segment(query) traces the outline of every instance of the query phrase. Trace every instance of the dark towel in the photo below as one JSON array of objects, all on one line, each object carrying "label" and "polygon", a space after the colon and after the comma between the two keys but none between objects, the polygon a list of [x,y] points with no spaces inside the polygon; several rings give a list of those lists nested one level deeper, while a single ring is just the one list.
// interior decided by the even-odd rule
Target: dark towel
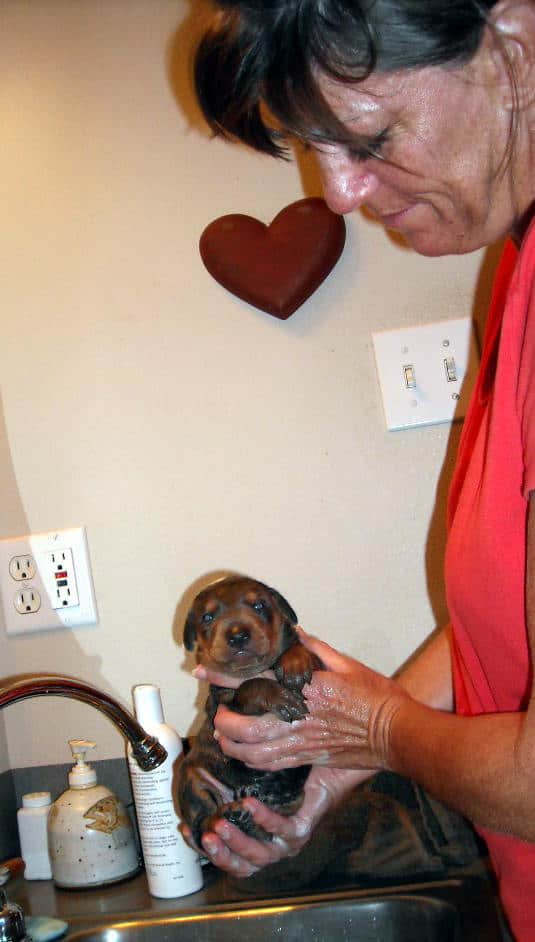
[{"label": "dark towel", "polygon": [[378,774],[346,796],[340,804],[325,815],[309,841],[298,855],[266,868],[245,880],[234,881],[244,892],[283,891],[307,887],[314,888],[349,882],[354,886],[412,882],[418,880],[443,878],[454,868],[464,867],[485,855],[485,849],[467,821],[430,796],[417,784],[393,773],[386,772]]}]

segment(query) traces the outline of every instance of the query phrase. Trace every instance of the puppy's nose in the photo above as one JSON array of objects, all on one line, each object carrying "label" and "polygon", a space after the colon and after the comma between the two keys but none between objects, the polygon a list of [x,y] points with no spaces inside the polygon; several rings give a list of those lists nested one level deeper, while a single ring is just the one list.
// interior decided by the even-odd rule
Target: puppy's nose
[{"label": "puppy's nose", "polygon": [[232,625],[227,632],[227,641],[230,647],[240,649],[246,647],[250,639],[250,633],[248,629],[240,625]]}]

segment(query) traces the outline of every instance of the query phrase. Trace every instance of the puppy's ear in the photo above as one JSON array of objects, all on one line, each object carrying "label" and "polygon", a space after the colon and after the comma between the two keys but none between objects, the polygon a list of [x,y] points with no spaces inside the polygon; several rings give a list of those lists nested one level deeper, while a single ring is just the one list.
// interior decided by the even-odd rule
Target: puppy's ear
[{"label": "puppy's ear", "polygon": [[185,623],[183,640],[185,648],[189,651],[193,650],[195,646],[197,634],[194,612],[190,610]]},{"label": "puppy's ear", "polygon": [[269,586],[269,591],[284,617],[286,618],[295,626],[298,622],[297,615],[286,599],[276,590]]}]

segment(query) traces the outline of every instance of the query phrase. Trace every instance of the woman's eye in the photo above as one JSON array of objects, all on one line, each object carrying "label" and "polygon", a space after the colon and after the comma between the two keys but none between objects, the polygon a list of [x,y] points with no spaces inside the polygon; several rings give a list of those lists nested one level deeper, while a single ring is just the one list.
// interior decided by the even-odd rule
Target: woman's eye
[{"label": "woman's eye", "polygon": [[350,157],[354,159],[363,161],[367,159],[374,158],[381,159],[382,155],[382,151],[389,139],[389,129],[385,128],[384,130],[366,141],[362,140],[348,145],[347,150]]},{"label": "woman's eye", "polygon": [[386,128],[378,134],[374,140],[371,148],[373,156],[380,157],[383,149],[389,141],[390,137],[390,133],[388,128]]}]

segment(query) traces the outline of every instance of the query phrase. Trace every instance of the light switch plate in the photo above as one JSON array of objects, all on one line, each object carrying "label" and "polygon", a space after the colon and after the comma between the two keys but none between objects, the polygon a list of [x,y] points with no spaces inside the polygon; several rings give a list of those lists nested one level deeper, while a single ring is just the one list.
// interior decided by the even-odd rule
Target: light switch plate
[{"label": "light switch plate", "polygon": [[85,527],[73,527],[67,529],[20,536],[0,540],[0,590],[7,635],[17,635],[46,630],[97,624],[98,617]]},{"label": "light switch plate", "polygon": [[477,373],[479,358],[472,318],[466,317],[399,329],[374,332],[372,336],[387,428],[395,430],[448,422],[464,417]]}]

